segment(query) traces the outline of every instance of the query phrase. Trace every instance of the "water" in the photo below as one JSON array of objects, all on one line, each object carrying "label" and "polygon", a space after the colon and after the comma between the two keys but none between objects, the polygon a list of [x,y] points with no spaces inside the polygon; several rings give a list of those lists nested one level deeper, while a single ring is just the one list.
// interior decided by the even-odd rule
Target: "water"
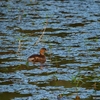
[{"label": "water", "polygon": [[[100,84],[99,86],[100,78],[100,2],[96,0],[58,0],[60,1],[52,0],[49,1],[45,0],[38,0],[40,1],[32,0],[2,0],[0,3],[0,62],[0,100],[57,100],[57,96],[60,95],[58,100],[73,100],[77,95],[83,100],[92,100],[94,96],[100,95]],[[30,63],[29,66],[26,66],[27,59],[31,54],[38,53],[41,47],[45,47],[48,50],[46,54],[47,62],[46,60],[45,66],[42,71],[39,67],[39,63],[34,65]],[[40,37],[44,33],[42,39],[38,42],[36,42]]]}]

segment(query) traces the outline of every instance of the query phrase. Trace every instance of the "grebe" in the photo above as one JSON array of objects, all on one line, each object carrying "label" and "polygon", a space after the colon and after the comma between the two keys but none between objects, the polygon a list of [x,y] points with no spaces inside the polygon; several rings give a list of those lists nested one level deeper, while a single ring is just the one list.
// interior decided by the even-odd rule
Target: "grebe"
[{"label": "grebe", "polygon": [[40,63],[41,64],[40,69],[44,68],[43,67],[44,62],[45,64],[46,58],[44,54],[46,52],[46,48],[41,48],[40,50],[40,54],[34,54],[29,57],[28,58],[28,62],[33,62],[33,64],[36,63]]}]

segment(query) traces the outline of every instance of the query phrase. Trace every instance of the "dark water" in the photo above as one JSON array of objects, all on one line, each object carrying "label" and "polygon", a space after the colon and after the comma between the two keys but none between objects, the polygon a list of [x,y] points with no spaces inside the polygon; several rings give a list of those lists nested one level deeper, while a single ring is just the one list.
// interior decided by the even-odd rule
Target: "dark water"
[{"label": "dark water", "polygon": [[[73,100],[77,95],[83,100],[93,100],[93,96],[100,95],[100,8],[100,4],[99,0],[41,0],[1,0],[0,3],[0,100],[57,100],[57,96],[60,95],[58,100]],[[48,50],[46,54],[47,62],[46,60],[45,67],[41,71],[38,64],[33,65],[30,63],[28,67],[26,64],[27,57],[34,53],[38,53],[41,47],[45,47]],[[42,37],[41,41],[34,45],[39,38],[42,33],[44,33],[43,37]],[[47,30],[42,30],[45,28]]]}]

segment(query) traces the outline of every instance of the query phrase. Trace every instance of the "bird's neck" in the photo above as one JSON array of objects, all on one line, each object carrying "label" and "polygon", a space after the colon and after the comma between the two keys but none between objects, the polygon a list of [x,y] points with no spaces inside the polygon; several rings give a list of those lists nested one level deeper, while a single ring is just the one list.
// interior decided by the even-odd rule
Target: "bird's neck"
[{"label": "bird's neck", "polygon": [[43,51],[42,53],[41,51],[40,55],[44,55]]}]

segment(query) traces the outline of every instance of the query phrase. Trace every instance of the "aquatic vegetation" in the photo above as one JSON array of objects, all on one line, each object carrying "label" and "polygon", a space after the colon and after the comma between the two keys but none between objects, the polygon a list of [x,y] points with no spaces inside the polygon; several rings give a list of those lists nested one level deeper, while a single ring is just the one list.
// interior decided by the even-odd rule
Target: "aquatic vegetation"
[{"label": "aquatic vegetation", "polygon": [[73,84],[77,84],[75,86],[75,91],[77,94],[75,100],[80,100],[80,98],[78,94],[80,92],[78,92],[81,86],[85,83],[82,79],[82,77],[80,73],[80,70],[75,76],[73,75],[71,79],[71,83]]},{"label": "aquatic vegetation", "polygon": [[17,36],[14,38],[16,39],[18,43],[18,47],[17,54],[21,52],[22,48],[21,49],[24,39],[28,37],[26,36],[21,34],[19,37]]},{"label": "aquatic vegetation", "polygon": [[47,17],[44,27],[42,33],[38,39],[34,44],[34,46],[38,44],[38,42],[40,42],[45,33],[48,23],[48,17]]}]

